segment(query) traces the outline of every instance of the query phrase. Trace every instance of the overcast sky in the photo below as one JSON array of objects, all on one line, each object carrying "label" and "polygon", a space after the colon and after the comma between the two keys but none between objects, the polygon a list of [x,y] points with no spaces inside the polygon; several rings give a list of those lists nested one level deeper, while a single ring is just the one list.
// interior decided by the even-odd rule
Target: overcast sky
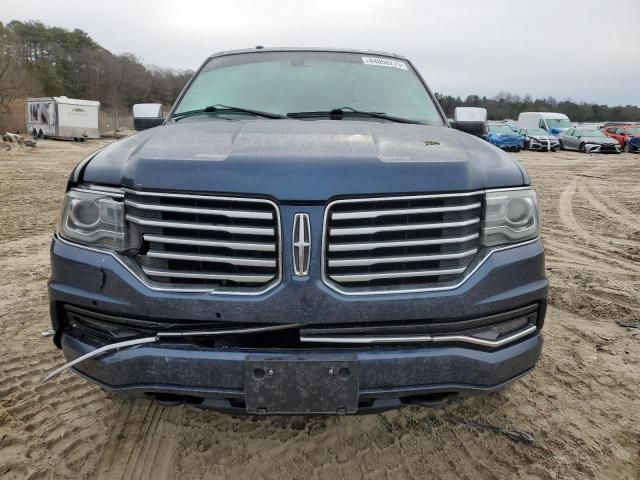
[{"label": "overcast sky", "polygon": [[83,29],[101,45],[114,53],[133,52],[146,63],[167,67],[196,69],[207,55],[217,51],[256,46],[310,46],[347,47],[382,50],[403,54],[412,60],[434,91],[457,95],[477,94],[493,96],[502,91],[537,97],[550,96],[615,105],[640,104],[640,0],[617,0],[611,3],[600,0],[555,1],[549,0],[445,0],[431,1],[409,0],[307,0],[183,0],[179,1],[145,0],[67,0],[63,1],[1,0],[0,21],[38,19],[49,25]]}]

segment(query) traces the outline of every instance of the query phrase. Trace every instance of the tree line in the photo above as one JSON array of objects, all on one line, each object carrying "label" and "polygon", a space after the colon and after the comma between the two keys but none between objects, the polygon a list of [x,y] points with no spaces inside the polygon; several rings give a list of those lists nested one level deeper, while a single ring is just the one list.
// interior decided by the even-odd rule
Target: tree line
[{"label": "tree line", "polygon": [[70,30],[58,27],[49,27],[38,21],[23,22],[14,20],[4,26],[0,21],[0,112],[10,109],[16,101],[35,96],[64,96],[100,101],[103,109],[111,110],[124,109],[135,103],[146,102],[171,104],[193,72],[186,70],[178,70],[146,65],[132,53],[114,54],[98,44],[86,33],[80,29]]},{"label": "tree line", "polygon": [[618,106],[609,106],[582,102],[578,103],[571,100],[565,100],[559,101],[552,97],[540,99],[533,99],[528,95],[523,97],[506,92],[501,92],[493,98],[482,97],[475,95],[470,95],[464,98],[436,93],[435,95],[448,117],[453,118],[455,107],[461,106],[466,107],[482,107],[487,109],[487,115],[490,120],[517,119],[520,112],[535,111],[540,111],[564,113],[573,121],[581,122],[614,121],[635,121],[640,122],[640,108],[634,105]]},{"label": "tree line", "polygon": [[[0,22],[0,114],[9,112],[12,108],[24,111],[24,98],[38,96],[66,96],[100,101],[103,109],[117,112],[119,108],[125,111],[135,103],[146,102],[171,104],[193,72],[188,70],[167,69],[145,64],[132,53],[114,54],[98,44],[85,32],[79,29],[69,30],[58,27],[50,27],[38,21],[23,22],[14,20],[5,25]],[[435,93],[447,116],[452,117],[456,106],[486,107],[490,119],[516,119],[519,113],[525,111],[551,111],[565,113],[574,121],[598,121],[605,120],[640,121],[640,108],[631,105],[614,107],[567,100],[558,101],[552,97],[534,100],[529,95],[522,97],[506,92],[502,92],[492,98],[470,95],[465,98]]]}]

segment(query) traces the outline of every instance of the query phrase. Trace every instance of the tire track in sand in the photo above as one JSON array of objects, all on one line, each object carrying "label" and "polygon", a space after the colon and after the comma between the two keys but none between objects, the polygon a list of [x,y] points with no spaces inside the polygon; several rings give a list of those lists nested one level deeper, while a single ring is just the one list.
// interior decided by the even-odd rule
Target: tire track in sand
[{"label": "tire track in sand", "polygon": [[21,431],[26,432],[27,441],[33,452],[42,455],[59,466],[59,477],[85,475],[87,468],[86,459],[101,444],[105,430],[94,420],[103,416],[103,411],[108,405],[104,394],[100,389],[77,376],[70,375],[45,384],[39,383],[45,372],[51,368],[51,360],[44,355],[27,358],[17,355],[3,357],[1,368],[6,374],[0,385],[0,410],[6,422],[18,426]]},{"label": "tire track in sand", "polygon": [[[182,416],[182,409],[166,407],[146,400],[132,399],[123,401],[117,420],[109,427],[110,435],[101,452],[97,463],[93,471],[93,478],[106,480],[119,479],[125,480],[162,479],[169,478],[171,463],[178,436],[178,424]],[[172,412],[177,414],[171,421]]]},{"label": "tire track in sand", "polygon": [[637,247],[637,242],[602,236],[588,232],[579,224],[574,215],[573,208],[573,199],[577,192],[579,180],[573,179],[567,186],[560,195],[559,202],[559,214],[561,222],[565,227],[577,234],[580,239],[589,246],[593,246],[597,247],[601,250],[605,250],[613,254],[625,257],[629,255],[627,251],[621,249],[630,246]]},{"label": "tire track in sand", "polygon": [[624,214],[618,213],[624,207],[611,200],[607,201],[608,206],[602,201],[601,194],[592,187],[589,182],[585,182],[578,186],[577,192],[586,199],[590,205],[605,216],[606,216],[608,221],[614,222],[624,230],[636,230],[640,229],[640,217],[628,211]]}]

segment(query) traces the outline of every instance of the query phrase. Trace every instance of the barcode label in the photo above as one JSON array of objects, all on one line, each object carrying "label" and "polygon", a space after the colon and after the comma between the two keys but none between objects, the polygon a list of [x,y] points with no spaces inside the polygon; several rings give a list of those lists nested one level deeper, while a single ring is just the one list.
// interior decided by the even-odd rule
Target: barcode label
[{"label": "barcode label", "polygon": [[363,63],[367,65],[381,66],[386,67],[395,68],[404,70],[408,70],[405,62],[400,61],[386,58],[372,57],[362,57]]}]

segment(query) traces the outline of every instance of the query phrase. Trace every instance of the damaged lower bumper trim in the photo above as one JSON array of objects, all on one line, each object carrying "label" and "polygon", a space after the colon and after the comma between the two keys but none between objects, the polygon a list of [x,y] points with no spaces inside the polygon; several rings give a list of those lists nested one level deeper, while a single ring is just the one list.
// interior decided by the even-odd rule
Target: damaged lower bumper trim
[{"label": "damaged lower bumper trim", "polygon": [[[488,351],[450,345],[403,347],[386,347],[350,349],[349,353],[357,364],[358,402],[356,413],[370,413],[409,404],[434,405],[455,397],[489,393],[500,389],[531,371],[539,359],[543,341],[542,335],[536,334],[498,350]],[[136,397],[150,398],[169,404],[188,403],[201,407],[232,413],[247,413],[246,367],[256,352],[219,349],[196,350],[185,348],[184,344],[160,344],[156,342],[119,350],[99,358],[93,358],[72,367],[73,371],[110,391]],[[345,349],[334,349],[321,352],[280,351],[261,356],[266,360],[291,361],[303,356],[306,360],[334,362],[344,356]],[[93,350],[93,346],[63,334],[62,343],[66,355],[69,360]]]},{"label": "damaged lower bumper trim", "polygon": [[50,372],[40,383],[44,383],[66,370],[86,360],[123,349],[135,347],[140,345],[159,342],[164,338],[195,337],[208,336],[234,335],[251,334],[283,330],[300,327],[298,324],[283,324],[270,326],[236,329],[223,329],[211,331],[176,331],[158,332],[153,336],[128,340],[105,345],[83,355]]}]

